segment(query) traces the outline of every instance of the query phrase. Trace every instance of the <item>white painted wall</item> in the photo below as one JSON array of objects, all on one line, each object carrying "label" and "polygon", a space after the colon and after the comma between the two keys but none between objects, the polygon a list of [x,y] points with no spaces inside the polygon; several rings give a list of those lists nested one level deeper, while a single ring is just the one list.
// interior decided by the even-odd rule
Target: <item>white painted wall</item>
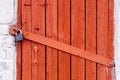
[{"label": "white painted wall", "polygon": [[15,20],[17,20],[16,16],[17,18],[16,12],[17,12],[16,8],[17,10],[17,0],[0,0],[0,80],[15,80],[16,78],[16,71],[15,73],[16,69],[16,50],[15,46],[14,37],[9,34],[9,30],[10,26],[11,25],[15,24],[17,21]]},{"label": "white painted wall", "polygon": [[114,16],[115,22],[115,39],[114,37],[115,44],[114,42],[115,50],[115,62],[116,68],[115,66],[116,72],[116,80],[120,80],[120,0],[114,0],[115,2],[114,6],[115,8],[115,12],[114,10],[115,18]]},{"label": "white painted wall", "polygon": [[[14,40],[14,37],[9,34],[9,30],[10,26],[11,25],[16,23],[17,19],[16,17],[18,16],[16,15],[17,9],[17,0],[0,0],[0,80],[15,80],[16,76],[16,58],[15,60],[16,56],[16,52]],[[116,80],[120,80],[120,0],[115,0],[115,39],[114,37],[115,44],[114,42],[115,50],[115,60],[116,68],[115,66],[116,72]]]}]

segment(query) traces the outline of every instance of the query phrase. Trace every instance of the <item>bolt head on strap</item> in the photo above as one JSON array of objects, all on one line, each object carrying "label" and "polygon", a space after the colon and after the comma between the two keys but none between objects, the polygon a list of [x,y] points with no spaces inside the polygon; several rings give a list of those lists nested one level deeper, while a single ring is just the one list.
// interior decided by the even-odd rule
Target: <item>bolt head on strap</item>
[{"label": "bolt head on strap", "polygon": [[21,29],[18,28],[14,26],[13,26],[11,27],[10,28],[9,33],[12,35],[17,35],[15,34],[19,31],[22,32]]}]

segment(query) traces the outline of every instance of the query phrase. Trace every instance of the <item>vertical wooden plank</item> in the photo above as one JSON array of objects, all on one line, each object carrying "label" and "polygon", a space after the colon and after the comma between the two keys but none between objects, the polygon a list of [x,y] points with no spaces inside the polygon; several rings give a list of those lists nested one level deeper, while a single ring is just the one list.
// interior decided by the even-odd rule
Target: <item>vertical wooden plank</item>
[{"label": "vertical wooden plank", "polygon": [[[98,24],[97,29],[97,54],[103,56],[107,57],[108,53],[107,55],[108,51],[108,35],[109,37],[108,32],[108,0],[98,0],[98,4],[97,2],[98,6],[98,11],[97,9],[98,13],[97,15],[98,21],[97,19],[98,23],[97,21]],[[102,80],[108,80],[108,68],[99,64],[98,63],[97,72],[97,80],[101,80],[102,77]]]},{"label": "vertical wooden plank", "polygon": [[[31,42],[26,40],[25,39],[22,43],[22,80],[31,80]],[[22,0],[22,28],[26,30],[27,31],[31,31],[31,7],[27,5],[31,5],[30,0]]]},{"label": "vertical wooden plank", "polygon": [[[70,0],[58,0],[58,37],[59,41],[67,44],[70,44]],[[58,64],[59,70],[59,74],[58,72],[59,77],[58,80],[70,80],[70,55],[65,53],[61,51],[59,51],[58,55],[59,53],[59,66]]]},{"label": "vertical wooden plank", "polygon": [[[72,45],[73,46],[77,47],[81,49],[85,49],[85,4],[84,6],[85,2],[84,0],[72,0],[72,13],[71,11],[72,17],[72,43],[71,41]],[[81,58],[74,56],[73,55],[71,59],[72,63],[71,65],[72,69],[71,67],[72,72],[71,75],[71,80],[85,80],[85,60]]]},{"label": "vertical wooden plank", "polygon": [[[108,57],[112,59],[113,59],[114,55],[114,49],[113,45],[114,33],[114,0],[109,0],[109,25],[108,23],[109,27],[109,46],[108,44],[109,49],[108,52],[109,50],[108,54]],[[109,74],[108,78],[110,78],[107,80],[112,80],[112,67],[111,69],[110,67],[109,71],[108,75]]]},{"label": "vertical wooden plank", "polygon": [[[16,61],[17,59],[16,65],[17,63],[17,75],[16,79],[19,80],[21,80],[22,75],[21,77],[22,72],[21,74],[21,69],[22,61],[21,63],[22,54],[21,56],[22,50],[21,52],[22,45],[21,47],[21,42],[17,42],[19,43],[16,43],[17,55],[17,57]],[[21,17],[22,19],[21,10],[22,6],[20,5],[22,4],[21,1],[22,0],[18,0],[18,11],[17,16],[18,18],[17,23],[17,27],[21,28],[21,22],[22,24],[21,20],[22,22]]]},{"label": "vertical wooden plank", "polygon": [[33,80],[37,80],[38,78],[38,62],[39,64],[38,59],[38,50],[39,48],[37,43],[33,43],[32,41],[32,51],[31,49],[32,55],[32,70],[31,75],[32,75],[31,79]]},{"label": "vertical wooden plank", "polygon": [[109,0],[109,52],[108,57],[112,59],[113,59],[114,55],[114,49],[113,45],[114,33],[114,0]]},{"label": "vertical wooden plank", "polygon": [[[96,0],[86,0],[86,50],[91,52],[96,53]],[[92,62],[88,60],[86,60],[86,80],[96,80],[96,63],[94,62]]]},{"label": "vertical wooden plank", "polygon": [[[32,43],[32,80],[45,80],[45,46],[40,44],[34,43]],[[45,0],[32,0],[32,16],[31,14],[32,18],[32,32],[36,33],[37,34],[41,34],[39,35],[45,36]],[[38,52],[36,53],[35,54],[34,48],[37,44],[38,48]],[[37,60],[37,63],[34,62]]]},{"label": "vertical wooden plank", "polygon": [[[46,35],[47,37],[52,39],[57,40],[57,0],[46,0],[47,7],[46,8]],[[53,49],[49,47],[47,47],[46,52],[46,80],[57,80],[57,50]]]}]

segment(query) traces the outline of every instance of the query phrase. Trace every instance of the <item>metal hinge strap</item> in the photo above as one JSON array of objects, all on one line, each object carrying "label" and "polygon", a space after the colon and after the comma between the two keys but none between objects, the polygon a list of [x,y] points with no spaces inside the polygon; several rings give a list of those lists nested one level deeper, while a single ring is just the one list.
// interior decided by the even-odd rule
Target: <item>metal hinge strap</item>
[{"label": "metal hinge strap", "polygon": [[45,45],[50,47],[53,48],[63,51],[76,56],[89,60],[103,65],[109,67],[113,67],[113,60],[106,57],[95,54],[94,54],[91,52],[85,51],[85,50],[74,47],[61,42],[50,39],[39,35],[31,32],[25,31],[24,30],[22,31],[23,33],[24,38],[29,40],[32,41]]}]

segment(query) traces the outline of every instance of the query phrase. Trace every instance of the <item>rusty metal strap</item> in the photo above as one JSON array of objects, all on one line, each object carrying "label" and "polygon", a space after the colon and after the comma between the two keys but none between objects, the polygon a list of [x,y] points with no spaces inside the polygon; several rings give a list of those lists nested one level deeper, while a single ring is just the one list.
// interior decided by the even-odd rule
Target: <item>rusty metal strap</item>
[{"label": "rusty metal strap", "polygon": [[112,67],[113,65],[112,59],[107,58],[96,54],[94,54],[90,52],[86,51],[82,49],[77,48],[63,43],[58,41],[53,40],[39,35],[37,34],[25,31],[23,31],[23,34],[24,38],[38,43],[48,46],[52,48],[54,48],[68,53],[82,58],[93,61],[94,62],[104,65],[108,67]]}]

